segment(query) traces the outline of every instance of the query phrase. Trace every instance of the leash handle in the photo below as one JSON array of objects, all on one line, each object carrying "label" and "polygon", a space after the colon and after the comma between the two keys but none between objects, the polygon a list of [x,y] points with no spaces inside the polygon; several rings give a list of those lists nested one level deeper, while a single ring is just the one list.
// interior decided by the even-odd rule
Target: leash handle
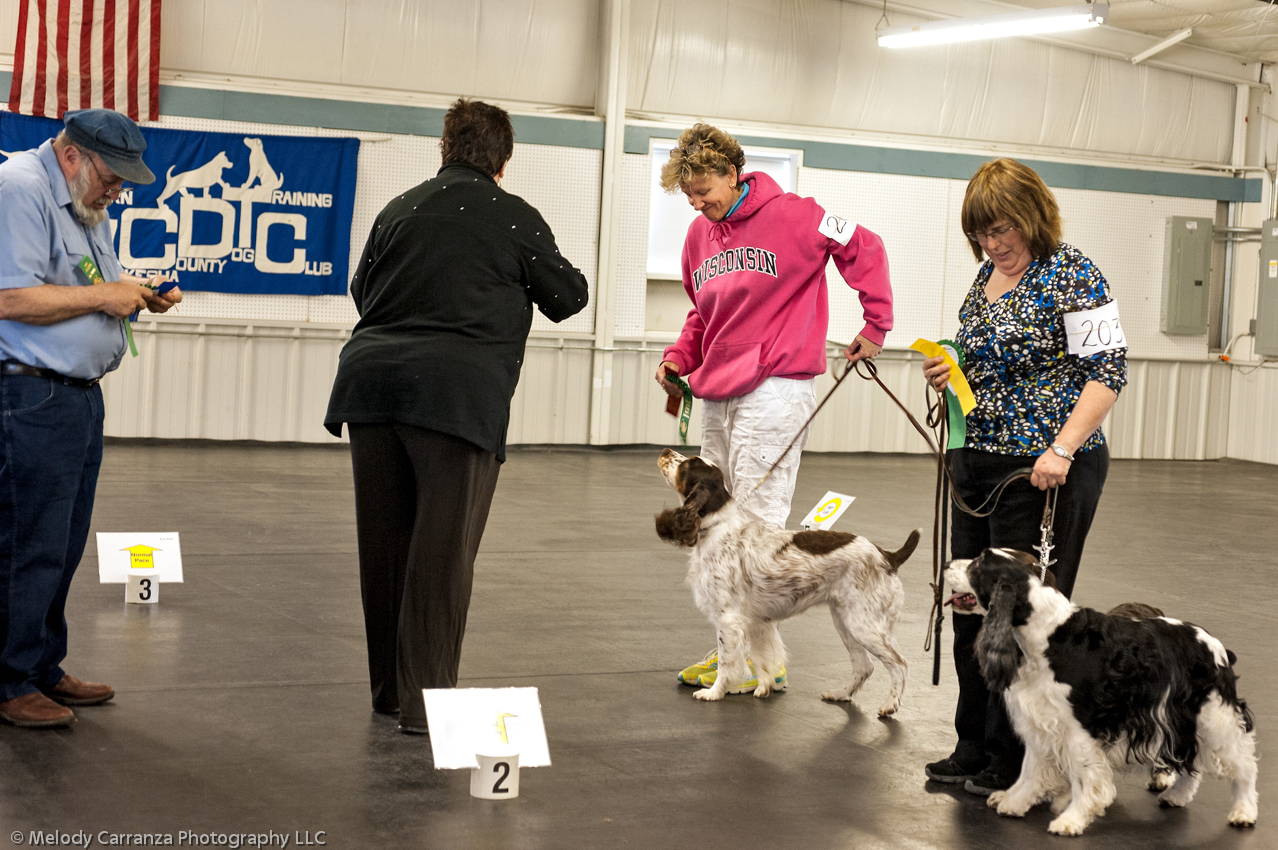
[{"label": "leash handle", "polygon": [[689,429],[693,395],[688,383],[667,367],[665,373],[666,380],[677,385],[682,390],[682,400],[675,396],[667,396],[667,413],[679,417],[679,435],[681,445],[688,445],[687,437]]}]

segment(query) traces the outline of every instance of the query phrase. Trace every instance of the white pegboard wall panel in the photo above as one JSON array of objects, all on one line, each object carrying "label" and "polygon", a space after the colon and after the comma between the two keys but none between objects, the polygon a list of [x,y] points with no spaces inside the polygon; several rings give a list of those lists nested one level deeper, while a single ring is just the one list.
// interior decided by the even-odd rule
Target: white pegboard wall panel
[{"label": "white pegboard wall panel", "polygon": [[198,291],[183,291],[183,300],[170,314],[186,318],[257,320],[291,322],[301,322],[316,321],[310,317],[310,297],[293,295],[251,295]]},{"label": "white pegboard wall panel", "polygon": [[602,150],[596,150],[525,144],[516,144],[502,184],[504,189],[522,198],[536,208],[551,227],[561,254],[584,273],[589,284],[589,306],[577,314],[557,325],[538,313],[534,316],[533,331],[590,332],[594,331],[594,308],[597,276]]},{"label": "white pegboard wall panel", "polygon": [[[442,162],[437,138],[387,134],[356,134],[361,140],[358,164],[358,177],[352,218],[349,275],[353,278],[375,218],[385,205],[395,196],[435,175]],[[352,323],[358,318],[347,296],[344,300],[350,305],[348,312],[337,308],[326,299],[312,303],[310,321],[342,321],[338,316],[349,316]],[[315,135],[335,137],[350,136],[348,131],[317,129]]]},{"label": "white pegboard wall panel", "polygon": [[353,327],[358,321],[359,316],[352,299],[349,295],[306,296],[307,316],[306,321],[319,323],[342,324]]},{"label": "white pegboard wall panel", "polygon": [[1206,334],[1193,336],[1166,335],[1159,330],[1166,217],[1174,215],[1214,218],[1216,201],[1209,200],[1065,189],[1054,189],[1063,219],[1063,238],[1095,263],[1105,277],[1118,303],[1123,326],[1129,342],[1129,356],[1136,358],[1204,360],[1207,356]]},{"label": "white pegboard wall panel", "polygon": [[958,315],[981,265],[974,255],[961,229],[961,212],[967,181],[950,180],[947,220],[950,224],[949,234],[946,240],[946,275],[944,283],[944,305],[941,326],[938,336],[931,339],[952,339],[958,334],[959,326]]},{"label": "white pegboard wall panel", "polygon": [[[888,255],[894,302],[894,327],[886,342],[893,348],[905,348],[920,336],[936,339],[946,310],[945,287],[948,242],[953,238],[958,223],[948,221],[947,210],[952,180],[810,168],[800,168],[797,194],[813,197],[827,211],[869,229],[883,239]],[[830,326],[827,338],[848,344],[864,324],[858,294],[845,284],[832,261],[826,269],[830,296]]]},{"label": "white pegboard wall panel", "polygon": [[649,155],[623,154],[622,185],[620,189],[620,232],[615,300],[615,336],[641,338],[646,328],[648,229],[651,167]]}]

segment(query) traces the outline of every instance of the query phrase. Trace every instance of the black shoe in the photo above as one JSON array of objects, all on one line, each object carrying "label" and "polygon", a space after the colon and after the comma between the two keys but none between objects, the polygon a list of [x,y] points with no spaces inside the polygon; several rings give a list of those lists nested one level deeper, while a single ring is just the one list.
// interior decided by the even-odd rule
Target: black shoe
[{"label": "black shoe", "polygon": [[411,735],[429,735],[429,729],[426,721],[404,721],[402,718],[397,730],[401,733]]},{"label": "black shoe", "polygon": [[950,784],[962,784],[970,780],[980,772],[979,768],[964,766],[952,757],[925,765],[925,774],[929,780]]},{"label": "black shoe", "polygon": [[1006,790],[1015,782],[1017,777],[1008,775],[993,767],[988,767],[977,775],[967,780],[964,787],[967,792],[981,796],[988,796],[995,791]]}]

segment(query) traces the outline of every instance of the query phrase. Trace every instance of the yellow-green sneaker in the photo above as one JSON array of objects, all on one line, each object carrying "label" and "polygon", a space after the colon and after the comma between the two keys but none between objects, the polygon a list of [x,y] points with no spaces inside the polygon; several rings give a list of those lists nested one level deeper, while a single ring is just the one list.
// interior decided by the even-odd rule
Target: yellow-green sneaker
[{"label": "yellow-green sneaker", "polygon": [[[758,686],[758,680],[751,660],[747,659],[749,674],[748,678],[737,686],[727,688],[725,693],[732,694],[752,693]],[[698,682],[703,687],[709,688],[714,685],[717,678],[717,657],[714,670],[701,675]],[[787,686],[787,678],[784,666],[775,678],[774,690],[784,690]]]},{"label": "yellow-green sneaker", "polygon": [[701,662],[687,667],[678,674],[677,678],[680,683],[693,686],[700,686],[700,677],[706,674],[713,674],[718,668],[717,648],[708,653]]}]

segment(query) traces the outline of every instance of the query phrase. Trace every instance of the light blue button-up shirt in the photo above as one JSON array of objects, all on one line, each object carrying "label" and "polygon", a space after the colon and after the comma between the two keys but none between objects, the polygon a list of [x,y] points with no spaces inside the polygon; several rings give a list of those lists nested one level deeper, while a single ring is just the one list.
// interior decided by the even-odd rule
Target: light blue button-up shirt
[{"label": "light blue button-up shirt", "polygon": [[[89,279],[78,266],[84,256],[91,256],[106,281],[118,281],[123,271],[114,250],[109,220],[93,228],[84,227],[75,216],[69,188],[49,140],[36,150],[15,154],[0,165],[0,290],[50,284],[70,286],[91,286]],[[0,319],[0,359],[12,360],[82,379],[95,379],[118,367],[127,345],[122,321],[99,311],[43,327]]]}]

